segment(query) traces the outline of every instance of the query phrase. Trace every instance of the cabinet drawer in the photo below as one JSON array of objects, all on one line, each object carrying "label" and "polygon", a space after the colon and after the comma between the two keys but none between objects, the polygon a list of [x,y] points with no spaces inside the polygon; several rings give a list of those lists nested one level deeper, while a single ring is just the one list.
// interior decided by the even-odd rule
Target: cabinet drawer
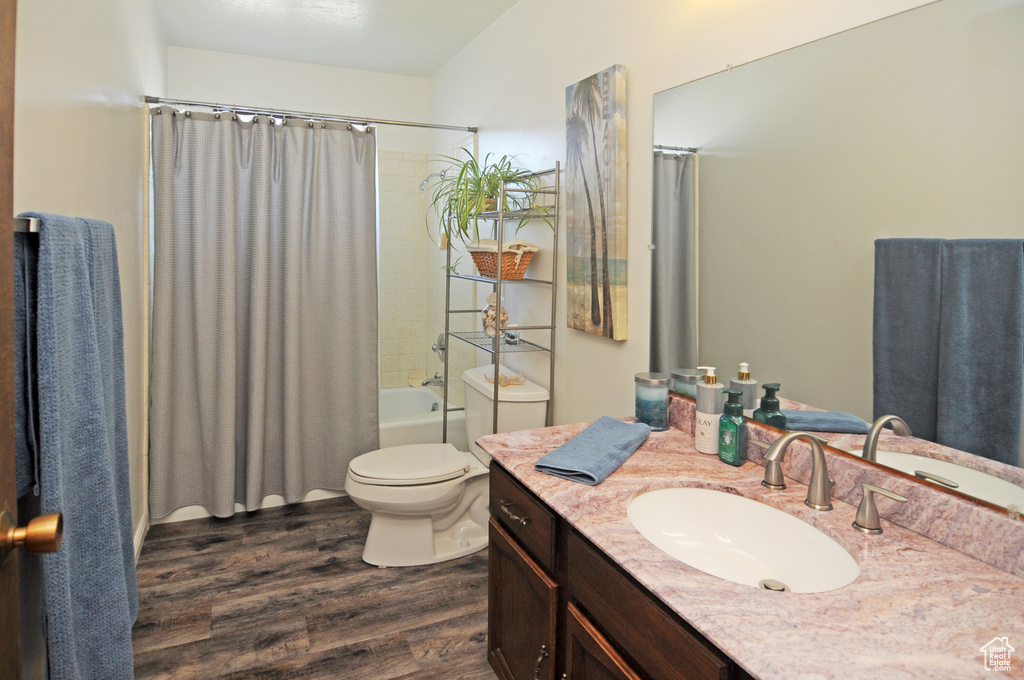
[{"label": "cabinet drawer", "polygon": [[568,538],[568,582],[572,598],[577,600],[600,630],[622,649],[626,650],[638,667],[655,680],[729,680],[733,667],[732,662],[701,636],[665,610],[663,605],[625,576],[605,557],[594,549],[586,540],[571,532]]},{"label": "cabinet drawer", "polygon": [[490,512],[522,545],[533,558],[551,574],[555,571],[556,530],[557,516],[497,463],[490,465]]}]

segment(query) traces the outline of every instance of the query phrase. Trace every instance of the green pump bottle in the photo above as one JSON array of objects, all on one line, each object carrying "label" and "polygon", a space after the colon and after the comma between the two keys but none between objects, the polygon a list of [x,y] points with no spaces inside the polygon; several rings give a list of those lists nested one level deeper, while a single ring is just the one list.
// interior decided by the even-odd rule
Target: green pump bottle
[{"label": "green pump bottle", "polygon": [[786,430],[786,416],[779,410],[780,402],[775,393],[780,389],[780,384],[776,383],[767,383],[762,385],[765,391],[765,395],[761,398],[760,407],[753,412],[753,420],[767,424],[782,430]]},{"label": "green pump bottle", "polygon": [[745,463],[748,438],[746,418],[743,415],[742,390],[729,388],[722,391],[728,396],[728,400],[724,405],[724,413],[720,419],[718,457],[724,462],[730,465],[738,467]]}]

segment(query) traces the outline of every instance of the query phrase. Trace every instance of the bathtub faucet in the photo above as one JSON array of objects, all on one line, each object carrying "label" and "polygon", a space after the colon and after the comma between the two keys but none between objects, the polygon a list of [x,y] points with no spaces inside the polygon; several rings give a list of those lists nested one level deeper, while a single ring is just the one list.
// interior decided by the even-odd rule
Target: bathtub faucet
[{"label": "bathtub faucet", "polygon": [[443,378],[435,371],[434,377],[426,379],[422,381],[421,386],[442,386],[444,383]]}]

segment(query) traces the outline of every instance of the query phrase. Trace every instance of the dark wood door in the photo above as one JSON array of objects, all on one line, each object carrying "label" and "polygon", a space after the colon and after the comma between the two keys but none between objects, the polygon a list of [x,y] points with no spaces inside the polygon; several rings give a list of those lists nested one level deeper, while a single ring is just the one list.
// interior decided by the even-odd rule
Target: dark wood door
[{"label": "dark wood door", "polygon": [[[12,267],[13,169],[14,53],[16,0],[0,0],[0,222],[7,234],[0,238],[0,512],[7,511],[17,518],[15,468],[13,350],[13,271]],[[17,566],[17,553],[11,553],[0,568],[0,678],[21,678]]]},{"label": "dark wood door", "polygon": [[502,680],[555,680],[555,652],[558,594],[558,586],[501,527],[492,517],[490,521],[488,647],[490,665]]},{"label": "dark wood door", "polygon": [[570,680],[642,680],[639,676],[595,627],[571,602],[567,607],[567,670],[566,677]]}]

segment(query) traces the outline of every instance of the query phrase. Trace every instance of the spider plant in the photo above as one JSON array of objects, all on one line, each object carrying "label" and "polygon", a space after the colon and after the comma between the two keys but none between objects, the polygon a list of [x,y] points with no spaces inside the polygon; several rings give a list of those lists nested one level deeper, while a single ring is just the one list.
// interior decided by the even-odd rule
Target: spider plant
[{"label": "spider plant", "polygon": [[[463,160],[452,156],[439,156],[450,165],[433,185],[430,206],[439,218],[439,231],[450,241],[456,239],[466,244],[480,239],[477,220],[482,213],[499,210],[508,213],[529,210],[533,205],[533,195],[525,191],[539,188],[537,179],[532,172],[515,166],[513,157],[505,155],[494,161],[490,153],[481,161],[465,148],[467,158]],[[501,207],[497,205],[502,181],[506,189]],[[531,216],[522,216],[516,231],[529,220]]]}]

